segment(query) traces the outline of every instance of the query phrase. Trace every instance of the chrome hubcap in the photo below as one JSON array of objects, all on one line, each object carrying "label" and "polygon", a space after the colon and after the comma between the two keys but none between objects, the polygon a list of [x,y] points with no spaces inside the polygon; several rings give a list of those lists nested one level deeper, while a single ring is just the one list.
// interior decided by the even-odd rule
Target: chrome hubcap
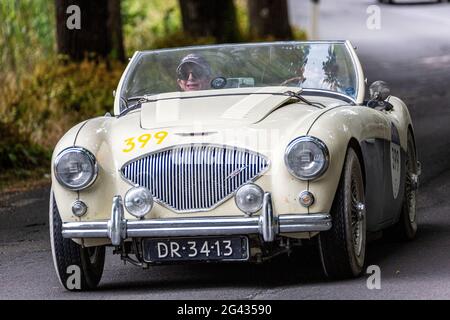
[{"label": "chrome hubcap", "polygon": [[412,191],[416,191],[418,188],[418,178],[419,178],[417,174],[410,174],[411,185],[411,189]]},{"label": "chrome hubcap", "polygon": [[364,219],[365,215],[365,204],[361,203],[362,202],[357,202],[356,205],[357,215],[358,221],[362,221]]}]

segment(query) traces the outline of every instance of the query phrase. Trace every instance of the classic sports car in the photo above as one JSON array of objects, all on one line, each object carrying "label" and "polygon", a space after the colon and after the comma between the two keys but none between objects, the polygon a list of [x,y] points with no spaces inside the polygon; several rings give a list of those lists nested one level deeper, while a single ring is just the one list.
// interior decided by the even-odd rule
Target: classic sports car
[{"label": "classic sports car", "polygon": [[[386,83],[379,81],[370,86],[369,100],[364,101],[366,82],[354,48],[348,41],[285,42],[192,47],[164,50],[135,52],[115,91],[114,113],[83,122],[68,131],[56,146],[52,161],[52,190],[50,202],[50,233],[55,268],[62,285],[68,289],[88,290],[97,287],[103,272],[106,246],[112,246],[123,261],[145,268],[155,264],[199,262],[261,262],[302,244],[317,245],[325,274],[334,278],[356,277],[363,272],[368,238],[384,230],[400,239],[413,239],[417,230],[415,205],[420,165],[417,159],[413,128],[407,106],[398,98],[390,95]],[[79,286],[73,284],[74,265],[79,268]]]}]

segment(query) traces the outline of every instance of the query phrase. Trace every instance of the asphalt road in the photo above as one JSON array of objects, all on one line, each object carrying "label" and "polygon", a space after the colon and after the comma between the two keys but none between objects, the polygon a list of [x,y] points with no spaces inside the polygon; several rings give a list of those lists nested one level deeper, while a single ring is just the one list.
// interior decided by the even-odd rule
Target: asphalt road
[{"label": "asphalt road", "polygon": [[[376,2],[352,0],[340,1],[340,8],[334,7],[337,1],[322,1],[320,38],[351,39],[358,48],[369,82],[380,79],[390,82],[392,93],[404,99],[411,111],[416,130],[420,159],[423,165],[422,183],[418,200],[419,230],[416,241],[408,243],[393,243],[378,241],[370,245],[368,251],[368,262],[381,268],[381,289],[369,290],[366,285],[367,276],[348,281],[328,281],[323,278],[317,253],[311,248],[301,248],[288,258],[283,256],[263,265],[227,264],[153,267],[146,270],[123,264],[117,256],[107,255],[105,270],[99,289],[88,293],[70,293],[61,288],[54,273],[48,236],[48,187],[1,199],[0,205],[0,299],[261,299],[450,299],[450,164],[450,89],[450,4],[422,5],[381,5],[381,30],[366,29],[367,7]],[[304,23],[307,7],[304,2],[292,1],[290,5],[293,23]]]}]

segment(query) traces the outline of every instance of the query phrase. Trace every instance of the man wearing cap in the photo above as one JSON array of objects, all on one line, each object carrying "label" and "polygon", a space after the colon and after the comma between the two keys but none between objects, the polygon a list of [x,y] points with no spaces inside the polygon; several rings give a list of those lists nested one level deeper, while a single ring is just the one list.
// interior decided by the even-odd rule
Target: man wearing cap
[{"label": "man wearing cap", "polygon": [[182,91],[186,91],[205,90],[211,88],[210,84],[211,78],[211,69],[208,63],[205,58],[199,55],[195,54],[189,54],[182,59],[177,69],[177,82]]}]

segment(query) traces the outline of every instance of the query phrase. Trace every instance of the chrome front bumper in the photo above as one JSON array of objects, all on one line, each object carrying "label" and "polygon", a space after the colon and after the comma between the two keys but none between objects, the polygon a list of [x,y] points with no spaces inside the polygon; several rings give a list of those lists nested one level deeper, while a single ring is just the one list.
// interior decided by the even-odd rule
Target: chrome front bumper
[{"label": "chrome front bumper", "polygon": [[259,234],[265,242],[271,242],[275,240],[276,235],[281,234],[305,232],[317,232],[329,230],[331,226],[331,216],[327,214],[285,214],[277,216],[273,216],[272,203],[270,193],[265,193],[264,198],[263,211],[261,215],[249,217],[195,217],[189,218],[155,219],[130,221],[124,220],[124,211],[121,196],[114,196],[110,221],[94,222],[69,222],[63,223],[62,234],[64,238],[109,238],[112,244],[116,246],[121,244],[124,239],[139,237],[171,237],[194,236],[215,236]]}]

